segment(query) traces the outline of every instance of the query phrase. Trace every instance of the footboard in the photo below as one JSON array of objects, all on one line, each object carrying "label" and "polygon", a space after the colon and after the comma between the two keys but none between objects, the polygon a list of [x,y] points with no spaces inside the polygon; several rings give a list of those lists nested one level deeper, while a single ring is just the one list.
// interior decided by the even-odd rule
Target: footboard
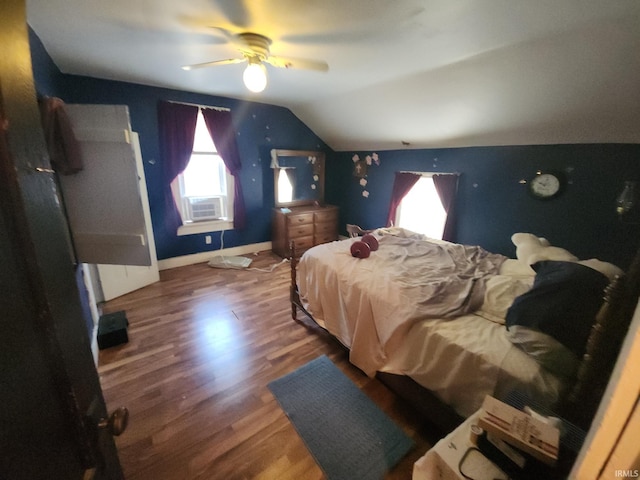
[{"label": "footboard", "polygon": [[290,298],[292,319],[298,322],[297,313],[297,309],[299,309],[312,320],[314,320],[311,314],[303,306],[300,298],[297,286],[297,267],[298,259],[295,248],[295,242],[291,241],[289,246],[290,258],[291,279],[290,290]]}]

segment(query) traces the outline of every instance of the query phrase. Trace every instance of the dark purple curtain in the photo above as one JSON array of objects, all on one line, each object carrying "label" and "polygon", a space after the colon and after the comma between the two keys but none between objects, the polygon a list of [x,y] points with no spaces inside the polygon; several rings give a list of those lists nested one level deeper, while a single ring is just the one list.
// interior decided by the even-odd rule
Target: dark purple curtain
[{"label": "dark purple curtain", "polygon": [[455,235],[456,216],[455,207],[455,200],[457,189],[459,174],[450,174],[442,175],[434,174],[432,178],[435,187],[447,215],[442,237],[443,240],[450,241],[454,241]]},{"label": "dark purple curtain", "polygon": [[182,224],[182,219],[175,203],[171,188],[171,184],[178,175],[184,171],[192,154],[198,110],[196,106],[161,101],[158,105],[158,125],[160,145],[163,162],[165,209],[165,225],[174,233]]},{"label": "dark purple curtain", "polygon": [[396,172],[393,186],[388,216],[387,219],[387,226],[392,226],[395,222],[395,220],[397,209],[404,197],[417,182],[420,179],[421,175],[407,172]]},{"label": "dark purple curtain", "polygon": [[202,111],[208,130],[219,153],[228,170],[234,178],[234,184],[235,188],[234,195],[234,229],[241,229],[245,227],[246,222],[245,207],[240,178],[241,162],[238,150],[230,112],[212,109],[203,109]]}]

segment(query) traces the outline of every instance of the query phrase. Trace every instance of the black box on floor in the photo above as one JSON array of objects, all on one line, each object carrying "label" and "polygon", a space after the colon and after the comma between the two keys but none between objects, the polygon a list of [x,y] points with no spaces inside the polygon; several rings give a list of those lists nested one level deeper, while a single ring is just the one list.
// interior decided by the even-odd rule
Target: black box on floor
[{"label": "black box on floor", "polygon": [[99,349],[107,348],[128,342],[128,334],[127,332],[128,322],[125,311],[119,311],[112,313],[102,315],[99,320],[97,341]]}]

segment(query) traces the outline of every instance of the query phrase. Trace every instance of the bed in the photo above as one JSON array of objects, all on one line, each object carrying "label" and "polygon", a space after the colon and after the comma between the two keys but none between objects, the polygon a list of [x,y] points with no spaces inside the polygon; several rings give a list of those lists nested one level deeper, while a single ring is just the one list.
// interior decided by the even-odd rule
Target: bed
[{"label": "bed", "polygon": [[[398,228],[373,230],[379,248],[367,258],[353,258],[350,247],[361,238],[351,238],[316,246],[297,258],[292,244],[291,297],[293,319],[299,308],[347,348],[351,362],[369,376],[377,375],[405,397],[421,404],[438,426],[449,429],[476,411],[487,394],[501,399],[514,390],[529,397],[538,404],[557,411],[576,410],[567,406],[570,398],[588,411],[575,421],[589,422],[592,413],[580,398],[580,389],[604,388],[602,378],[611,367],[630,318],[629,307],[601,319],[596,334],[590,322],[583,335],[581,355],[574,355],[573,363],[564,357],[542,358],[512,335],[521,325],[505,328],[507,317],[517,310],[514,301],[527,296],[544,276],[519,260],[488,252],[477,246],[460,245],[432,239]],[[610,292],[621,276],[585,273],[596,277],[597,299],[601,299],[607,284]],[[559,265],[578,263],[553,260],[538,264],[555,268]],[[526,302],[519,308],[525,318],[531,309]],[[607,354],[596,351],[605,343]],[[601,300],[595,306],[600,310]]]}]

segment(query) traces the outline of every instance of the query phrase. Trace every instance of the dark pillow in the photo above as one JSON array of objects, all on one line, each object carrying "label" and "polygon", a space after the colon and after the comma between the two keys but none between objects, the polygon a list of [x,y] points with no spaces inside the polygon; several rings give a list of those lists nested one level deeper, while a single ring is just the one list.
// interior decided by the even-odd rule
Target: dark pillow
[{"label": "dark pillow", "polygon": [[581,358],[594,320],[603,302],[605,286],[610,282],[605,275],[587,266],[572,262],[544,260],[536,263],[531,266],[537,272],[532,289],[516,298],[507,313],[506,322],[507,330],[510,326],[518,325],[542,332],[552,337]]}]

